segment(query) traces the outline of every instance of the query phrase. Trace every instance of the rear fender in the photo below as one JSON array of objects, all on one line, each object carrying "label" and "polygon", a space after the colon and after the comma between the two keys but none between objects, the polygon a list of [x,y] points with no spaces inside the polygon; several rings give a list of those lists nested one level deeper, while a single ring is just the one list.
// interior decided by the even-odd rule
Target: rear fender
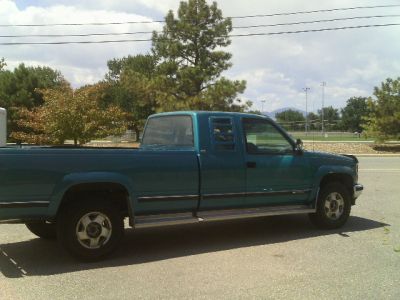
[{"label": "rear fender", "polygon": [[64,196],[67,191],[72,187],[79,184],[92,183],[112,183],[119,184],[125,188],[128,193],[128,205],[129,215],[132,216],[134,215],[133,206],[133,199],[134,195],[133,182],[127,177],[121,174],[112,172],[80,172],[78,173],[71,173],[65,176],[59,184],[55,188],[50,199],[50,203],[48,211],[50,217],[55,217],[60,206]]}]

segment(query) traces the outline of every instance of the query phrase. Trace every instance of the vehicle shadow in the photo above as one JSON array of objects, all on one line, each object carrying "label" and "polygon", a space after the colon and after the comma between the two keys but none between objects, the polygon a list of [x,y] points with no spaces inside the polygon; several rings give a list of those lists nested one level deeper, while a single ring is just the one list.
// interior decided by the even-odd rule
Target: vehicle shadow
[{"label": "vehicle shadow", "polygon": [[389,225],[377,221],[355,216],[350,217],[345,226],[338,230],[317,230],[307,221],[307,217],[303,215],[291,215],[262,218],[248,219],[187,225],[134,230],[130,229],[126,230],[126,234],[119,250],[106,260],[94,263],[87,263],[77,262],[61,249],[56,241],[48,241],[37,238],[20,242],[0,245],[0,270],[3,275],[9,278],[16,278],[24,276],[38,276],[60,274],[85,270],[139,264],[192,255],[221,251],[238,248],[272,244],[327,235],[340,234],[343,238],[347,238],[354,232],[369,230]]}]

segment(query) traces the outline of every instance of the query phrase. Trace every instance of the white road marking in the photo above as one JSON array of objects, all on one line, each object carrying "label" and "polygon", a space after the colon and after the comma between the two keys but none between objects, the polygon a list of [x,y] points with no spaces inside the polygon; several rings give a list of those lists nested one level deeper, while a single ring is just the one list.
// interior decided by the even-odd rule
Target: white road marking
[{"label": "white road marking", "polygon": [[16,261],[8,255],[5,251],[0,248],[0,250],[1,254],[2,254],[9,259],[9,260],[23,275],[27,275],[27,272],[21,267],[20,267]]},{"label": "white road marking", "polygon": [[396,172],[400,171],[400,169],[363,169],[365,168],[361,169],[360,167],[359,171],[390,171],[388,172],[392,171]]}]

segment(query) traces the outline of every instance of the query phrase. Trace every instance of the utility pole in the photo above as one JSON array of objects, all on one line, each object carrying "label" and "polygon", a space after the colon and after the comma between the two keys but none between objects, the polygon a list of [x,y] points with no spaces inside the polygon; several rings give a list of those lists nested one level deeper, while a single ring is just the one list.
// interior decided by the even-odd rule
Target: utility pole
[{"label": "utility pole", "polygon": [[321,84],[322,88],[322,103],[321,118],[322,130],[322,134],[323,136],[325,132],[324,123],[324,106],[325,90],[326,82],[322,82]]},{"label": "utility pole", "polygon": [[261,112],[263,113],[264,111],[264,102],[265,104],[266,100],[261,100],[262,106]]},{"label": "utility pole", "polygon": [[308,132],[308,92],[310,89],[311,88],[306,87],[302,89],[305,93],[306,97],[306,115],[305,130],[306,136]]}]

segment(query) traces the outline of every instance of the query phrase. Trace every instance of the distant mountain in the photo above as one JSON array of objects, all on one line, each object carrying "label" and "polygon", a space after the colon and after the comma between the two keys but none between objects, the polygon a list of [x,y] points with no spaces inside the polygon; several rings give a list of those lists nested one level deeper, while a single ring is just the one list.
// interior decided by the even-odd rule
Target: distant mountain
[{"label": "distant mountain", "polygon": [[292,107],[283,107],[285,108],[280,108],[270,112],[263,112],[261,113],[273,119],[277,119],[275,117],[276,114],[290,109],[291,110],[297,111],[303,114],[304,118],[306,116],[306,112],[302,110]]}]

